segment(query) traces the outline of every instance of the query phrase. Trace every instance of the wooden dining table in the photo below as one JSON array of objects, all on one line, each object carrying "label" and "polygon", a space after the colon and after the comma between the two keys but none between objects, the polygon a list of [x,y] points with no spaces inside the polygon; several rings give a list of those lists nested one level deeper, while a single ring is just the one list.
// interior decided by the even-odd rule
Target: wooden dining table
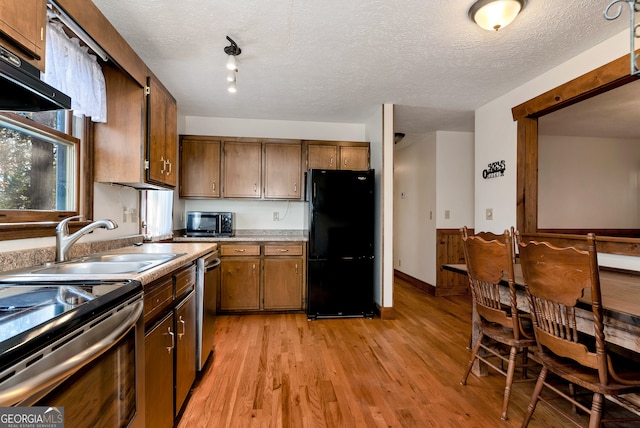
[{"label": "wooden dining table", "polygon": [[[640,272],[634,272],[600,267],[600,279],[606,341],[620,347],[640,354]],[[587,334],[594,334],[590,295],[581,298],[576,313],[578,325],[578,330]],[[526,298],[521,265],[517,262],[514,266],[515,280],[517,291],[518,307],[524,311],[528,312],[529,308]],[[444,264],[442,269],[467,275],[467,264]],[[509,300],[506,276],[502,282],[505,286],[501,293],[502,300],[508,304]]]}]

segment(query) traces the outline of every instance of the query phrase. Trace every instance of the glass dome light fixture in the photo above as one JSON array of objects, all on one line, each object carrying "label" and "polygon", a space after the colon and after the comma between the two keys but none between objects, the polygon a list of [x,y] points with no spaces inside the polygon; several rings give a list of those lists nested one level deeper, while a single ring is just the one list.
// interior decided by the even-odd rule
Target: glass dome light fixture
[{"label": "glass dome light fixture", "polygon": [[482,28],[488,30],[493,30],[497,31],[509,25],[526,5],[526,0],[476,0],[467,13],[471,19]]}]

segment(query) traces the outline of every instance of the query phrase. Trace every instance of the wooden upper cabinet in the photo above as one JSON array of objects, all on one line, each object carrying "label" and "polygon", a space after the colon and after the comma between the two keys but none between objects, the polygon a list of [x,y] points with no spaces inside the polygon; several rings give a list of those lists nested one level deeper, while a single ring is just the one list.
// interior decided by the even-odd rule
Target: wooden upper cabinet
[{"label": "wooden upper cabinet", "polygon": [[19,55],[42,71],[45,71],[45,54],[46,0],[0,0],[0,44],[12,52]]},{"label": "wooden upper cabinet", "polygon": [[177,163],[177,110],[175,100],[157,81],[151,80],[150,96],[145,99],[145,89],[110,61],[102,65],[106,86],[108,119],[106,123],[96,123],[94,130],[94,178],[96,182],[116,183],[138,188],[157,189],[170,188],[176,185]]},{"label": "wooden upper cabinet", "polygon": [[180,163],[179,167],[180,173],[179,196],[182,198],[216,198],[220,197],[220,176],[221,142],[220,140],[182,138],[180,142]]},{"label": "wooden upper cabinet", "polygon": [[301,176],[302,178],[301,164],[302,160],[301,155],[302,150],[300,143],[296,144],[274,143],[265,143],[264,150],[265,156],[264,169],[264,178],[265,182],[264,197],[278,199],[299,199],[301,196]]},{"label": "wooden upper cabinet", "polygon": [[150,76],[148,80],[147,95],[148,135],[148,164],[147,177],[149,181],[172,186],[176,185],[176,179],[178,163],[176,159],[177,153],[177,106],[175,101],[155,77]]},{"label": "wooden upper cabinet", "polygon": [[145,134],[145,103],[144,88],[114,65],[109,62],[102,66],[106,85],[108,119],[106,123],[95,123],[94,128],[94,180],[98,182],[127,184],[134,183],[143,183],[145,179],[145,144],[143,139]]},{"label": "wooden upper cabinet", "polygon": [[261,167],[262,161],[262,144],[259,142],[237,142],[225,141],[223,144],[223,196],[229,198],[260,198],[262,186],[261,179],[262,171]]},{"label": "wooden upper cabinet", "polygon": [[344,170],[369,170],[369,148],[365,146],[340,146],[340,158],[339,169]]},{"label": "wooden upper cabinet", "polygon": [[347,170],[369,170],[369,143],[365,142],[333,141],[306,141],[303,146],[306,147],[307,165],[307,169],[323,169],[332,170],[336,169]]},{"label": "wooden upper cabinet", "polygon": [[323,145],[309,144],[307,147],[307,169],[326,169],[328,170],[337,169],[338,157],[338,149],[336,145]]}]

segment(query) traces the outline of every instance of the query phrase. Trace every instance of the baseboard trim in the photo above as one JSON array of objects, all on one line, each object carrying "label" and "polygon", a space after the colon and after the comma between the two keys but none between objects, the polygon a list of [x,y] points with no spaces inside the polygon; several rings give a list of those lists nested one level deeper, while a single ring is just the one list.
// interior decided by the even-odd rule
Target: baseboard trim
[{"label": "baseboard trim", "polygon": [[436,287],[430,284],[409,275],[394,268],[394,276],[427,293],[434,296],[436,295]]},{"label": "baseboard trim", "polygon": [[392,307],[381,307],[376,301],[376,306],[375,310],[376,316],[383,320],[392,320],[396,318],[396,314],[394,308]]}]

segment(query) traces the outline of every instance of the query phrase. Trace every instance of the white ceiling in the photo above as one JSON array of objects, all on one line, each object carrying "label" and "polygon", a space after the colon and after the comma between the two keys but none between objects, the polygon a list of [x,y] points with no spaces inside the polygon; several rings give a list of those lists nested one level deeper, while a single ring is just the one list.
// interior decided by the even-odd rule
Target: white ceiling
[{"label": "white ceiling", "polygon": [[[274,1],[252,0],[142,0],[130,1],[92,0],[176,98],[180,115],[327,122],[363,123],[381,103],[396,103],[395,132],[424,133],[437,130],[472,131],[475,109],[606,39],[628,28],[628,10],[616,21],[606,21],[602,13],[610,0],[530,0],[514,23],[498,32],[483,31],[468,18],[467,12],[474,0],[330,0],[320,1],[302,0]],[[238,93],[227,93],[224,47],[228,45],[227,35],[236,41],[243,51],[238,57]]]}]

